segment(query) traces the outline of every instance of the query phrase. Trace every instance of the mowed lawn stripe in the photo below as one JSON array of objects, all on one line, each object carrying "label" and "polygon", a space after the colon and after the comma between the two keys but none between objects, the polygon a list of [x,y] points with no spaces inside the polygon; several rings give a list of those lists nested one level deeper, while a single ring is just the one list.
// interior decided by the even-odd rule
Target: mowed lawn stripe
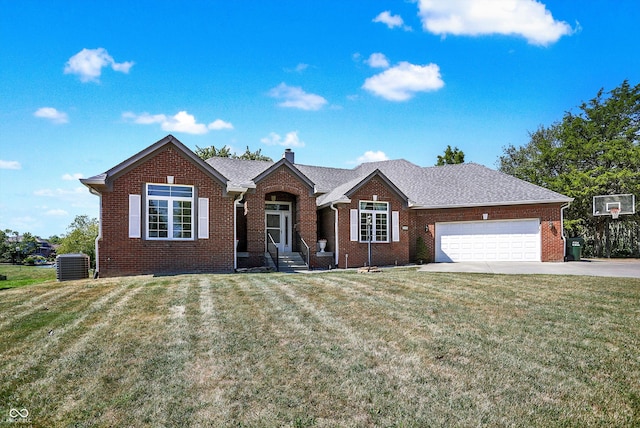
[{"label": "mowed lawn stripe", "polygon": [[0,345],[0,351],[4,357],[0,361],[0,369],[7,374],[6,383],[18,382],[22,383],[41,376],[46,370],[47,365],[53,356],[58,356],[62,350],[69,346],[69,341],[75,341],[79,335],[91,327],[82,325],[86,318],[103,310],[105,306],[127,290],[123,285],[99,287],[89,286],[79,282],[73,293],[67,296],[64,300],[24,317],[17,317],[16,322],[10,323],[0,330],[4,339]]},{"label": "mowed lawn stripe", "polygon": [[21,299],[23,296],[20,289],[0,291],[2,298],[0,301],[0,329],[2,329],[10,323],[14,323],[39,311],[45,310],[54,304],[78,292],[72,288],[65,287],[61,284],[54,283],[50,285],[37,287],[30,287],[29,294],[33,296],[26,301]]},{"label": "mowed lawn stripe", "polygon": [[[151,276],[71,282],[54,286],[67,296],[45,310],[25,316],[15,313],[0,333],[12,340],[2,343],[0,414],[7,415],[10,408],[28,408],[33,426],[529,426],[638,426],[640,397],[640,280],[620,279],[581,278],[471,274],[427,274],[404,269],[393,269],[371,275],[343,271],[306,275],[267,274]],[[7,290],[16,305],[45,294],[52,299],[51,284]],[[5,367],[10,367],[9,382],[5,382]]]}]

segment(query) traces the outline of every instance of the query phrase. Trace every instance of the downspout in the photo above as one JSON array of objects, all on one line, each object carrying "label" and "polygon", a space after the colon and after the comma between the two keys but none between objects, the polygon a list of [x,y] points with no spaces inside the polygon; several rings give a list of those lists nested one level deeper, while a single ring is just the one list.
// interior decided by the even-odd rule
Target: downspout
[{"label": "downspout", "polygon": [[561,208],[561,225],[560,223],[561,229],[561,234],[564,245],[563,246],[563,261],[566,261],[566,255],[567,257],[566,250],[567,252],[566,238],[564,230],[564,210],[570,206],[570,202],[563,206]]},{"label": "downspout", "polygon": [[335,245],[334,254],[335,262],[335,266],[337,267],[339,263],[339,241],[338,230],[339,232],[338,223],[338,209],[334,207],[334,202],[332,202],[330,206],[331,209],[335,212],[334,221],[334,229]]},{"label": "downspout", "polygon": [[[99,267],[99,242],[102,238],[102,193],[95,193],[99,198],[99,229],[97,237],[95,239],[95,265],[96,263],[94,274],[94,279],[98,279],[100,270]],[[93,189],[92,192],[93,194]]]},{"label": "downspout", "polygon": [[239,195],[238,198],[233,200],[233,209],[234,219],[233,226],[234,236],[233,240],[234,250],[233,252],[234,256],[234,271],[238,270],[237,269],[237,210],[236,203],[242,200],[247,190],[243,190]]}]

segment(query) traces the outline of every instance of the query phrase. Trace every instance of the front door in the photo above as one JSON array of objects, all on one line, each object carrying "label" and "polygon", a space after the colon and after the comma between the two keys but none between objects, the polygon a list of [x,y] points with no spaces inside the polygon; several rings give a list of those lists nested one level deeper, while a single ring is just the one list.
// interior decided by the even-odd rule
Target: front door
[{"label": "front door", "polygon": [[266,204],[265,226],[267,243],[270,242],[269,235],[280,251],[281,252],[291,252],[291,203],[275,202],[271,202]]}]

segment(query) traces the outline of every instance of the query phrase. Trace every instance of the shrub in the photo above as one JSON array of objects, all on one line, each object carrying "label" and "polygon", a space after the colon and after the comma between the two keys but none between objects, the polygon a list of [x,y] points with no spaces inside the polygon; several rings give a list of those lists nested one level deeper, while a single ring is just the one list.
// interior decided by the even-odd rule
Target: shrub
[{"label": "shrub", "polygon": [[46,259],[45,257],[38,255],[32,255],[25,258],[23,264],[26,265],[31,265],[29,266],[45,264],[47,260]]},{"label": "shrub", "polygon": [[424,241],[422,237],[418,235],[416,242],[416,258],[417,262],[421,264],[428,261],[429,257],[428,250]]}]

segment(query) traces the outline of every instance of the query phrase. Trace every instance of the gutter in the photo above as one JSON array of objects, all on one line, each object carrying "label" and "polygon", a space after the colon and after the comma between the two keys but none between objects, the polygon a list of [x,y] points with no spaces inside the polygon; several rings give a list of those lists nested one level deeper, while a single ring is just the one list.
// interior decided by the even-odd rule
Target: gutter
[{"label": "gutter", "polygon": [[337,268],[339,261],[339,239],[338,232],[339,234],[338,219],[338,209],[334,206],[335,202],[330,203],[330,208],[335,212],[334,223],[334,230],[335,244],[334,255],[335,261],[335,265]]},{"label": "gutter", "polygon": [[234,217],[233,226],[233,238],[234,252],[233,250],[234,258],[233,256],[234,262],[234,271],[238,270],[237,269],[237,210],[236,203],[241,201],[248,189],[244,188],[241,192],[238,197],[233,199],[233,219]]},{"label": "gutter", "polygon": [[566,261],[566,255],[567,257],[566,250],[567,252],[566,238],[564,230],[564,210],[570,206],[571,202],[568,202],[567,204],[561,207],[561,234],[564,245],[563,246],[563,261]]}]

